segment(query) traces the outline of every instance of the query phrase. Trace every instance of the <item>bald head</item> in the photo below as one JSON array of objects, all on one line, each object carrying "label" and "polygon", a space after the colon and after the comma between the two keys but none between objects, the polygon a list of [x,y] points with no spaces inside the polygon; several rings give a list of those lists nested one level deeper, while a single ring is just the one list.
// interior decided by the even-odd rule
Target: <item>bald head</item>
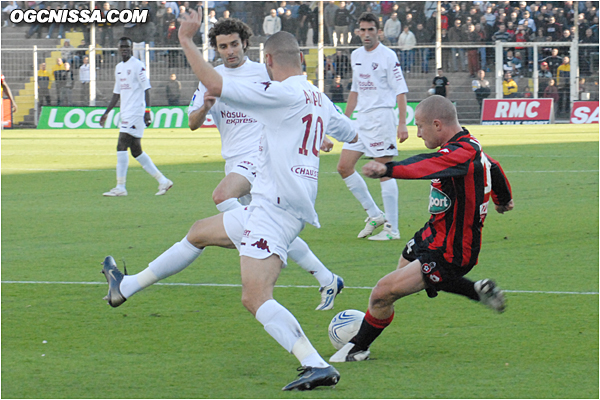
[{"label": "bald head", "polygon": [[285,31],[281,31],[269,37],[265,44],[264,50],[266,55],[271,55],[273,62],[282,67],[292,67],[301,68],[301,64],[300,51],[297,39],[291,34]]},{"label": "bald head", "polygon": [[417,126],[417,136],[423,139],[427,148],[434,149],[441,146],[446,143],[456,134],[462,130],[458,120],[456,110],[454,106],[449,100],[442,96],[436,95],[432,95],[419,103],[415,110],[415,123]]},{"label": "bald head", "polygon": [[440,120],[443,124],[448,125],[459,124],[458,121],[456,109],[452,102],[445,97],[438,95],[432,95],[419,103],[416,108],[415,112],[419,111],[423,120],[429,122],[433,121],[435,119]]}]

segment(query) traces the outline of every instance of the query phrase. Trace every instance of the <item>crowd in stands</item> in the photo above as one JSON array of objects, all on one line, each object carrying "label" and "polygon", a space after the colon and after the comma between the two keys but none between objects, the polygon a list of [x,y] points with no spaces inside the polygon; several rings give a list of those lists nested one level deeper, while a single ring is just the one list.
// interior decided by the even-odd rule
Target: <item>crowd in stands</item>
[{"label": "crowd in stands", "polygon": [[[557,1],[441,1],[441,30],[443,69],[449,72],[465,71],[474,79],[479,70],[490,71],[495,55],[493,48],[484,46],[497,42],[565,42],[564,46],[542,47],[538,55],[540,69],[545,63],[557,87],[569,79],[560,79],[558,68],[569,54],[575,28],[579,27],[579,42],[583,44],[598,44],[598,1],[588,1]],[[339,46],[344,49],[325,61],[326,76],[330,84],[336,76],[346,80],[351,76],[348,60],[350,48],[362,45],[358,33],[357,18],[364,12],[373,12],[380,20],[379,40],[397,51],[405,73],[417,72],[426,73],[433,72],[429,66],[434,56],[433,46],[436,35],[437,1],[327,1],[323,5],[324,41],[326,46]],[[281,30],[295,34],[301,46],[318,43],[318,1],[208,1],[209,15],[194,40],[201,45],[204,29],[210,29],[219,18],[236,17],[249,24],[255,35],[263,39]],[[125,32],[134,41],[134,56],[142,59],[143,45],[147,43],[152,47],[178,47],[178,16],[190,9],[197,9],[205,3],[201,1],[97,1],[95,6],[106,14],[110,9],[135,8],[150,10],[147,24],[128,24],[123,27]],[[532,47],[517,46],[504,49],[504,70],[516,78],[531,76],[534,60]],[[31,9],[83,9],[90,6],[90,2],[76,1],[3,1],[2,15],[5,28],[9,26],[8,16],[14,8]],[[65,32],[71,30],[84,31],[84,41],[77,47],[87,47],[90,41],[89,26],[78,24],[32,24],[27,33],[26,37],[64,38]],[[598,71],[598,47],[581,46],[579,52],[580,71],[582,76],[590,76]],[[117,38],[113,33],[114,26],[109,23],[97,25],[96,42],[103,47],[115,47]],[[84,52],[72,52],[61,57],[75,68],[81,65]],[[180,52],[169,52],[169,65],[185,62]],[[213,61],[216,54],[211,50],[208,57]],[[465,45],[481,44],[483,47],[465,47]],[[545,81],[540,85],[544,88],[550,84]]]}]

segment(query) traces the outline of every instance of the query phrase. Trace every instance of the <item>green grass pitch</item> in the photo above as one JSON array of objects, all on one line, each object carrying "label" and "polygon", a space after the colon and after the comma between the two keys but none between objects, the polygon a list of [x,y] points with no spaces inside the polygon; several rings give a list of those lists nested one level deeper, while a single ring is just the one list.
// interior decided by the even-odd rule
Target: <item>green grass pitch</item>
[{"label": "green grass pitch", "polygon": [[[286,353],[242,306],[238,254],[233,250],[210,248],[186,270],[134,296],[120,308],[112,309],[102,299],[107,290],[100,263],[107,254],[113,255],[121,266],[124,258],[130,273],[136,273],[183,236],[194,221],[217,213],[210,195],[224,174],[217,131],[148,130],[143,148],[175,185],[165,197],[154,196],[158,184],[131,158],[126,198],[104,198],[101,194],[115,185],[116,130],[6,130],[2,132],[2,398],[552,398],[598,398],[599,168],[598,125],[554,125],[550,126],[470,127],[490,155],[501,162],[512,184],[516,208],[503,216],[492,211],[487,218],[479,264],[468,276],[473,279],[494,278],[507,293],[508,310],[500,315],[464,298],[444,293],[432,300],[422,293],[398,301],[395,321],[372,346],[372,361],[338,365],[342,379],[335,389],[322,388],[309,392],[283,392],[279,390],[296,376],[297,359]],[[427,219],[428,181],[399,181],[401,241],[381,243],[355,239],[366,215],[335,171],[341,145],[337,144],[333,154],[322,154],[319,194],[317,202],[322,228],[307,227],[301,235],[329,268],[344,277],[347,285],[330,312],[313,311],[320,299],[315,280],[292,263],[282,272],[274,297],[294,313],[314,345],[326,359],[335,351],[327,338],[327,327],[335,312],[351,308],[366,310],[370,289],[384,275],[395,268],[402,246]],[[411,138],[401,146],[401,158],[427,151],[411,126]],[[381,205],[379,183],[367,180],[375,199]]]}]

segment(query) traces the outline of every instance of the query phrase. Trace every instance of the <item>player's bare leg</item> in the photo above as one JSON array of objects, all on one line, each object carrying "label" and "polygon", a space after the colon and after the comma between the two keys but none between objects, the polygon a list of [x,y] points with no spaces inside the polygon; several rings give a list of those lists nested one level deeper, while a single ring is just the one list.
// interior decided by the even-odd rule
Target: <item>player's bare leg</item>
[{"label": "player's bare leg", "polygon": [[103,271],[109,284],[109,292],[106,299],[112,307],[116,307],[125,302],[127,298],[149,286],[181,271],[191,264],[202,252],[205,247],[212,246],[231,248],[235,247],[227,235],[223,225],[223,213],[198,221],[193,225],[186,236],[179,242],[174,245],[149,264],[147,268],[135,275],[123,275],[117,268],[116,264],[111,256],[105,258]]},{"label": "player's bare leg", "polygon": [[231,172],[220,182],[213,192],[212,196],[217,208],[220,212],[225,212],[242,206],[238,199],[250,193],[251,185],[247,178],[234,172]]},{"label": "player's bare leg", "polygon": [[369,236],[378,227],[384,224],[385,220],[385,216],[373,199],[363,178],[355,169],[356,164],[364,153],[346,149],[342,149],[340,159],[338,163],[337,170],[346,184],[348,188],[364,208],[368,215],[365,228],[359,233],[358,237],[363,238]]},{"label": "player's bare leg", "polygon": [[242,295],[242,303],[256,318],[263,325],[265,330],[285,349],[296,356],[302,367],[303,371],[297,379],[282,389],[286,390],[310,390],[318,386],[333,386],[339,381],[339,374],[335,369],[325,362],[312,345],[302,330],[301,326],[293,315],[273,298],[273,290],[282,266],[282,262],[278,255],[272,255],[263,260],[257,259],[241,255]]},{"label": "player's bare leg", "polygon": [[370,355],[369,348],[371,344],[393,320],[394,312],[394,302],[401,298],[425,289],[425,284],[421,271],[421,261],[415,260],[407,265],[390,273],[381,279],[371,293],[367,312],[357,335],[330,358],[331,362],[365,361]]}]

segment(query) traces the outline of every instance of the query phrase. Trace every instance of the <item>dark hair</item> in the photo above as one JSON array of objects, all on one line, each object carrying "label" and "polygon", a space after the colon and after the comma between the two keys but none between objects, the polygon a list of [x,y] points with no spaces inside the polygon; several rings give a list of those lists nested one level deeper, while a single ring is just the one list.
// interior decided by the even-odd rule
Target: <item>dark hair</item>
[{"label": "dark hair", "polygon": [[208,35],[210,44],[215,50],[217,46],[216,37],[220,35],[228,35],[236,33],[238,34],[240,38],[245,52],[249,42],[249,38],[253,35],[252,30],[247,24],[238,19],[231,18],[227,19],[221,18],[210,30]]},{"label": "dark hair", "polygon": [[130,46],[133,46],[133,40],[128,37],[124,37],[126,36],[119,38],[119,42],[124,41],[128,41],[130,42]]},{"label": "dark hair", "polygon": [[379,30],[380,26],[379,19],[372,13],[367,12],[363,12],[360,16],[357,22],[360,24],[360,22],[371,22],[375,23],[376,29]]}]

